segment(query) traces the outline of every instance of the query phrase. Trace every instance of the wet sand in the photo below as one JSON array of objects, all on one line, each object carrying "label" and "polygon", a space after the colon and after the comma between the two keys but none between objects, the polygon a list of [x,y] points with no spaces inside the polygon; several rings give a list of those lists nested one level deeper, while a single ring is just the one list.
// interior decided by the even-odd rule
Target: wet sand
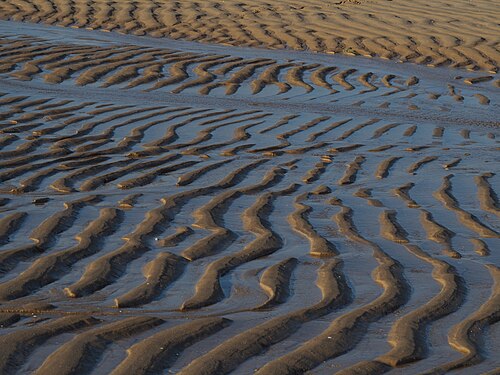
[{"label": "wet sand", "polygon": [[[493,71],[499,59],[484,53],[472,62],[481,72],[398,63],[381,59],[208,44],[0,20],[0,346],[0,373],[121,374],[179,373],[184,374],[332,374],[439,374],[454,370],[463,373],[495,373],[499,366],[495,353],[499,340],[500,303],[498,170],[499,166],[498,80]],[[81,27],[106,27],[100,16],[108,14],[110,28],[134,33],[176,36],[170,29],[148,28],[148,8],[131,10],[136,27],[124,21],[125,11],[107,12],[103,1],[90,18],[79,1],[73,16]],[[56,2],[42,2],[35,12],[24,2],[6,2],[25,21],[38,21],[31,15],[46,9],[42,18],[50,24],[70,25]],[[231,44],[253,45],[250,38]],[[206,42],[222,40],[181,36]],[[484,2],[473,2],[479,14]],[[221,13],[231,4],[212,8]],[[365,2],[376,9],[380,2]],[[164,14],[159,3],[155,12]]]}]

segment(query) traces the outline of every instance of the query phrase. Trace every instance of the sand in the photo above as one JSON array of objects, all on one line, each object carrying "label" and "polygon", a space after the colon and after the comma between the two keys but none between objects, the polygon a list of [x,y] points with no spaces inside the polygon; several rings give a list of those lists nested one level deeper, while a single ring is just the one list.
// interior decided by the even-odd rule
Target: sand
[{"label": "sand", "polygon": [[[495,11],[484,1],[432,2],[375,1],[284,3],[183,2],[23,1],[2,1],[0,8],[0,38],[0,373],[5,374],[252,374],[380,374],[495,373],[500,366],[496,353],[500,338],[499,201],[499,121]],[[403,64],[378,57],[422,63]],[[375,57],[332,55],[324,51]]]},{"label": "sand", "polygon": [[211,0],[199,2],[189,0],[177,1],[126,0],[122,1],[96,0],[7,0],[0,2],[0,18],[18,21],[39,22],[47,24],[127,33],[138,35],[167,36],[171,38],[222,44],[234,46],[257,46],[271,48],[282,48],[354,55],[371,56],[408,61],[435,66],[447,65],[475,70],[479,69],[497,73],[500,56],[498,48],[499,34],[500,3],[496,0],[458,0],[454,1],[396,0],[323,1],[317,0],[299,1],[291,0],[273,3],[257,0],[242,2],[232,0],[216,1]]}]

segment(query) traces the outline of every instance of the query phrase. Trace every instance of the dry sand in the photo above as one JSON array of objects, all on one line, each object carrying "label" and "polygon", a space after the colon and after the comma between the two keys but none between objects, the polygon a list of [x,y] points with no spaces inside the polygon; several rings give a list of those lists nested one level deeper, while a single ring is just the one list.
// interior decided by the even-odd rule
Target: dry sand
[{"label": "dry sand", "polygon": [[[0,374],[253,374],[440,374],[455,370],[467,374],[496,373],[500,365],[496,354],[500,339],[500,255],[499,158],[499,82],[497,78],[498,6],[486,1],[425,2],[417,1],[296,2],[269,3],[125,1],[9,1],[0,2],[0,15],[13,20],[0,22]],[[285,47],[381,56],[429,64],[461,66],[481,72],[407,64],[361,57],[281,50]],[[77,29],[83,27],[152,35],[138,36]],[[219,43],[210,44],[151,37],[159,36]]]},{"label": "dry sand", "polygon": [[0,4],[0,18],[18,21],[38,22],[62,26],[124,32],[138,35],[167,36],[171,38],[239,46],[259,46],[271,48],[287,48],[332,53],[341,53],[371,56],[415,62],[434,66],[447,65],[497,72],[500,59],[498,44],[500,40],[500,2],[496,0],[411,0],[386,0],[330,1],[318,0],[298,1],[292,0],[273,2],[254,0],[246,2],[232,0],[212,1],[119,0],[3,0]]}]

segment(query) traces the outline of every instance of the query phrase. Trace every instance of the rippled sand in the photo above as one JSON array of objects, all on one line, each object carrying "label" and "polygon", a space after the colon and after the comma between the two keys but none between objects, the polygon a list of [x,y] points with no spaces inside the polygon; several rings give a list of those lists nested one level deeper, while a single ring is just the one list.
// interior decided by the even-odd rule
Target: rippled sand
[{"label": "rippled sand", "polygon": [[448,65],[474,70],[479,69],[497,72],[500,59],[498,45],[500,41],[498,23],[500,16],[500,3],[496,0],[457,0],[453,1],[435,0],[348,0],[334,1],[312,0],[302,1],[290,0],[271,3],[260,0],[253,0],[244,2],[231,0],[180,1],[152,0],[122,1],[96,0],[5,0],[0,3],[0,18],[72,27],[124,32],[138,35],[167,36],[171,38],[239,46],[261,46],[271,48],[287,48],[353,55],[374,56],[435,66]]},{"label": "rippled sand", "polygon": [[[498,80],[493,73],[421,66],[357,57],[207,44],[4,21],[0,21],[0,340],[0,374],[149,374],[153,373],[208,374],[379,374],[383,373],[440,374],[451,370],[477,374],[498,372],[500,299],[498,175]],[[216,3],[106,2],[43,2],[5,1],[1,6],[15,11],[19,20],[104,28],[221,42],[215,29],[211,33],[184,18],[183,10],[218,13],[237,6],[260,18],[244,4]],[[457,65],[497,70],[494,52],[471,56],[484,45],[459,44],[438,50],[471,53],[470,63]],[[175,34],[160,15],[172,14],[207,38]],[[382,1],[337,5],[351,10],[353,22],[362,22],[358,5],[382,9]],[[266,44],[253,31],[235,45]],[[483,1],[472,1],[478,19],[486,20]],[[283,31],[292,38],[322,34]],[[306,20],[316,5],[311,2],[301,10]],[[180,8],[177,13],[163,11],[167,5]],[[295,12],[280,14],[285,23]],[[455,2],[452,7],[465,7],[467,2]],[[402,5],[395,0],[393,11]]]}]

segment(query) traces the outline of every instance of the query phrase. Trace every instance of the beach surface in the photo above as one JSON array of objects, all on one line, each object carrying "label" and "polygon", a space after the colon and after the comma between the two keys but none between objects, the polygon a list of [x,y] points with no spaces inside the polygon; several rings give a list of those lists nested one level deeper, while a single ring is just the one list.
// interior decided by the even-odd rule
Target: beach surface
[{"label": "beach surface", "polygon": [[415,2],[396,1],[284,2],[274,5],[265,2],[75,1],[8,0],[0,3],[0,128],[0,374],[260,374],[496,374],[500,365],[496,350],[500,342],[500,256],[499,153],[498,7],[495,1]]},{"label": "beach surface", "polygon": [[314,0],[302,1],[290,0],[273,3],[257,0],[243,2],[232,0],[181,1],[143,0],[132,1],[90,0],[5,0],[0,3],[0,18],[12,20],[126,33],[230,45],[302,50],[353,55],[371,56],[408,61],[435,66],[448,65],[474,70],[480,69],[497,73],[500,59],[498,47],[500,36],[498,20],[500,16],[500,2],[496,0],[435,0],[350,0],[330,1]]}]

